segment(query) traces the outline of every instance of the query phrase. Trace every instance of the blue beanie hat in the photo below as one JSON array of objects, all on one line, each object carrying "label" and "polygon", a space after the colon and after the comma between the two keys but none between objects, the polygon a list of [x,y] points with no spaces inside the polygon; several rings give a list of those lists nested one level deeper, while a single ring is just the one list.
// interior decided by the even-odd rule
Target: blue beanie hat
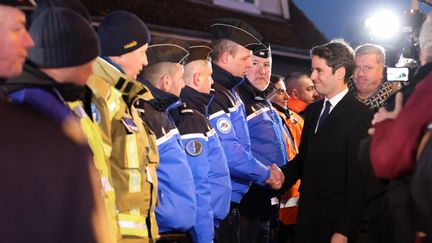
[{"label": "blue beanie hat", "polygon": [[101,56],[120,56],[129,52],[133,51],[150,42],[150,33],[146,25],[135,15],[126,11],[118,10],[111,13],[103,19],[97,30],[101,45],[102,52]]},{"label": "blue beanie hat", "polygon": [[39,67],[53,68],[70,67],[82,65],[96,58],[100,53],[99,43],[95,32],[86,19],[73,11],[65,8],[49,8],[40,15],[31,26],[29,31],[36,45],[29,50],[28,59]]}]

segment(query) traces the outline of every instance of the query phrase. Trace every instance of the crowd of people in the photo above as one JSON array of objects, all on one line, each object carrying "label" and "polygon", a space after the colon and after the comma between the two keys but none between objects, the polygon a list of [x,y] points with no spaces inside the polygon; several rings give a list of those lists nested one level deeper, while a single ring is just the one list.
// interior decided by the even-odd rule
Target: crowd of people
[{"label": "crowd of people", "polygon": [[354,49],[340,38],[310,49],[311,73],[294,72],[281,75],[272,74],[272,44],[247,22],[233,18],[214,19],[209,27],[212,38],[211,43],[152,36],[146,24],[131,12],[120,10],[107,13],[95,30],[87,9],[77,0],[43,0],[32,14],[28,31],[24,13],[17,7],[19,1],[0,1],[0,29],[3,35],[0,41],[0,146],[2,193],[0,211],[4,217],[0,228],[5,242],[102,242],[217,243],[317,243],[432,242],[431,138],[432,114],[429,101],[432,96],[432,15],[427,16],[420,33],[420,67],[408,85],[402,86],[384,80],[385,49],[377,44],[363,44]]}]

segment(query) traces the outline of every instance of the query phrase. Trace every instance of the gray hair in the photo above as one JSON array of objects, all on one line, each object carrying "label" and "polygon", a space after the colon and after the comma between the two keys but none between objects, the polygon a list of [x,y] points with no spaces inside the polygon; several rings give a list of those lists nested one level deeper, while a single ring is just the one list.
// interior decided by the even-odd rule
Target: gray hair
[{"label": "gray hair", "polygon": [[428,14],[426,19],[423,24],[420,31],[419,38],[419,42],[420,48],[426,57],[426,62],[431,62],[432,60],[432,14]]},{"label": "gray hair", "polygon": [[210,54],[212,59],[217,61],[224,52],[229,52],[233,55],[235,55],[237,53],[237,49],[239,45],[237,43],[227,39],[221,39],[217,40],[213,40],[210,47],[214,50]]},{"label": "gray hair", "polygon": [[359,55],[368,54],[374,54],[377,56],[377,60],[378,64],[384,65],[386,60],[385,49],[381,46],[373,44],[371,44],[367,43],[369,44],[365,44],[358,46],[355,50],[355,56]]}]

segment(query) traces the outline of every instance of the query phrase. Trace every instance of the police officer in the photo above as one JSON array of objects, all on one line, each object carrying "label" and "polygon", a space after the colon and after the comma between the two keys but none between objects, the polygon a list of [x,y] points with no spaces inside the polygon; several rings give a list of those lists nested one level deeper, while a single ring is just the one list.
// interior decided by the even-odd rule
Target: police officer
[{"label": "police officer", "polygon": [[[150,37],[147,27],[140,19],[131,13],[124,11],[114,11],[103,19],[97,31],[101,46],[101,55],[93,64],[93,74],[89,80],[88,84],[94,94],[97,101],[97,108],[104,106],[108,107],[108,114],[96,114],[100,119],[99,125],[105,136],[110,137],[112,146],[108,146],[104,149],[109,156],[114,188],[116,192],[117,218],[122,242],[148,242],[159,237],[154,211],[157,200],[157,183],[156,170],[159,160],[157,153],[154,135],[143,122],[131,102],[135,97],[136,93],[131,93],[133,84],[140,84],[135,79],[143,65],[147,65],[146,51]],[[140,85],[140,89],[145,93],[146,87]]]},{"label": "police officer", "polygon": [[[284,137],[281,119],[272,108],[270,102],[266,97],[266,90],[269,84],[270,80],[272,59],[270,46],[266,41],[255,47],[253,51],[252,61],[253,65],[247,70],[247,80],[239,86],[238,91],[241,98],[245,105],[247,124],[250,132],[251,148],[252,154],[257,158],[265,165],[270,166],[274,161],[280,168],[288,161],[287,157]],[[278,200],[274,192],[269,188],[265,188],[253,183],[249,190],[243,198],[240,205],[241,222],[240,224],[241,242],[268,242],[270,237],[270,220],[271,216],[275,217],[275,213],[277,209]]]},{"label": "police officer", "polygon": [[178,239],[182,242],[188,242],[189,235],[185,233],[190,230],[195,223],[197,203],[194,180],[178,130],[169,113],[181,105],[179,98],[180,92],[184,85],[183,76],[183,64],[188,55],[187,44],[179,40],[161,38],[154,39],[147,52],[149,64],[143,70],[139,79],[148,87],[153,96],[152,98],[142,98],[135,101],[134,105],[140,112],[142,118],[156,134],[160,163],[157,171],[159,182],[159,203],[155,211],[161,237],[158,242],[174,242]]},{"label": "police officer", "polygon": [[212,77],[214,81],[215,97],[209,108],[209,116],[211,124],[215,127],[222,141],[230,170],[232,186],[231,208],[227,218],[222,222],[218,233],[220,237],[217,241],[224,242],[238,242],[239,238],[239,219],[238,206],[242,198],[249,188],[251,181],[260,185],[270,184],[275,188],[279,188],[284,178],[275,164],[270,169],[252,154],[249,132],[245,115],[244,105],[237,93],[235,89],[245,81],[245,75],[248,68],[252,66],[250,49],[257,45],[261,44],[262,36],[254,29],[245,22],[235,19],[220,19],[214,21],[211,27],[213,38],[211,46],[213,50],[213,73]]},{"label": "police officer", "polygon": [[[185,68],[184,80],[186,85],[182,90],[180,96],[184,105],[180,107],[178,112],[172,114],[178,128],[180,132],[190,165],[194,164],[201,170],[192,171],[194,175],[195,186],[197,191],[197,217],[194,228],[199,228],[196,242],[211,242],[213,239],[213,228],[219,228],[219,222],[225,218],[229,210],[231,195],[231,184],[229,175],[229,171],[226,158],[218,136],[215,131],[211,126],[207,118],[208,113],[207,109],[213,97],[210,91],[213,81],[211,77],[212,71],[210,59],[209,55],[212,50],[206,42],[194,42],[188,47],[189,54]],[[200,233],[201,230],[207,234]],[[208,204],[209,209],[205,208]]]}]

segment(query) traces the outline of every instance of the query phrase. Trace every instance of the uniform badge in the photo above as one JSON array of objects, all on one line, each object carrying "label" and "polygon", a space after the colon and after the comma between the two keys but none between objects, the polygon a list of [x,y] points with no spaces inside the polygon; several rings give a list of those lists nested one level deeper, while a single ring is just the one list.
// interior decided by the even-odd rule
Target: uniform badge
[{"label": "uniform badge", "polygon": [[227,118],[223,117],[219,119],[218,119],[216,123],[217,129],[222,133],[226,134],[230,132],[231,130],[231,123]]},{"label": "uniform badge", "polygon": [[123,117],[122,119],[122,123],[124,124],[126,128],[129,132],[134,133],[138,132],[139,130],[137,126],[133,120],[134,119]]},{"label": "uniform badge", "polygon": [[92,116],[92,120],[98,123],[99,123],[101,119],[101,115],[99,111],[94,103],[91,103],[91,110]]},{"label": "uniform badge", "polygon": [[188,142],[187,143],[185,147],[186,152],[190,155],[194,157],[195,157],[199,156],[202,152],[203,150],[203,146],[201,142],[197,140],[192,140]]}]

